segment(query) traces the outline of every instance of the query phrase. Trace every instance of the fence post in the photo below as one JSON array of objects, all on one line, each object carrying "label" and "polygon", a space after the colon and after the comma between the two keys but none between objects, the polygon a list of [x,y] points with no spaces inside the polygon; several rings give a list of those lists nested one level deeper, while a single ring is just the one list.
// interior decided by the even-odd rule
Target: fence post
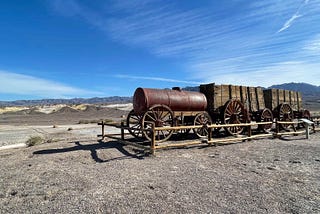
[{"label": "fence post", "polygon": [[104,128],[104,123],[103,119],[101,123],[102,127],[102,140],[103,140],[105,135]]},{"label": "fence post", "polygon": [[155,145],[155,140],[156,142],[155,135],[156,137],[155,132],[155,124],[154,123],[150,124],[152,125],[151,136],[152,134],[151,143],[151,155],[155,155],[155,148],[156,150]]},{"label": "fence post", "polygon": [[248,137],[249,137],[248,141],[251,141],[251,138],[250,137],[252,136],[252,132],[251,123],[248,127]]},{"label": "fence post", "polygon": [[206,130],[208,130],[208,144],[211,145],[213,144],[210,142],[212,139],[212,128],[210,127]]},{"label": "fence post", "polygon": [[276,121],[276,137],[279,137],[278,134],[280,131],[280,126],[277,120]]},{"label": "fence post", "polygon": [[310,138],[310,134],[309,123],[305,122],[304,125],[305,123],[306,131],[306,139],[309,139]]},{"label": "fence post", "polygon": [[124,128],[124,123],[125,122],[121,121],[121,139],[124,140],[124,129],[123,126]]}]

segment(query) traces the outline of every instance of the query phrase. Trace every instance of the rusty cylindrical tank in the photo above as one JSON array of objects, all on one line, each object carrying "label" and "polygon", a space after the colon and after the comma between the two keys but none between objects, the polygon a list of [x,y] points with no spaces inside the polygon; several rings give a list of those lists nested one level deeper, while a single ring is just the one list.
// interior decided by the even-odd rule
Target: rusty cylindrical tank
[{"label": "rusty cylindrical tank", "polygon": [[148,110],[151,107],[156,104],[162,104],[167,106],[173,111],[202,111],[206,110],[207,106],[207,100],[204,94],[197,92],[183,91],[179,88],[173,88],[173,90],[167,89],[161,89],[141,88],[137,88],[134,94],[133,99],[133,106],[135,114],[141,114]]}]

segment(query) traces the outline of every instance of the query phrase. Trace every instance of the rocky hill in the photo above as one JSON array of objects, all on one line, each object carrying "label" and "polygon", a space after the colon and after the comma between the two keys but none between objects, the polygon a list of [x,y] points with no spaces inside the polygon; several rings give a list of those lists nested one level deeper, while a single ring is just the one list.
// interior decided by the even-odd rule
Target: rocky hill
[{"label": "rocky hill", "polygon": [[317,86],[305,83],[286,83],[278,85],[273,85],[268,88],[272,88],[284,89],[288,90],[299,91],[305,96],[319,96],[320,98],[320,86]]}]

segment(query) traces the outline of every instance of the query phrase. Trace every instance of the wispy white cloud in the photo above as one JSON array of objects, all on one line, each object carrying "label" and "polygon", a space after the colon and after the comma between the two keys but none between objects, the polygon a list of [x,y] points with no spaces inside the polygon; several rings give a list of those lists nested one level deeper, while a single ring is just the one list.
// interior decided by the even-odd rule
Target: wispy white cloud
[{"label": "wispy white cloud", "polygon": [[65,98],[82,97],[86,97],[102,95],[102,93],[94,91],[81,89],[79,88],[70,86],[56,82],[32,76],[26,75],[5,71],[0,70],[0,93],[3,94],[26,95],[36,96],[40,98]]},{"label": "wispy white cloud", "polygon": [[[312,62],[310,55],[301,52],[301,48],[305,42],[306,37],[315,33],[319,33],[316,27],[320,20],[320,1],[284,1],[274,0],[249,2],[244,0],[228,2],[228,6],[235,8],[242,6],[239,10],[232,9],[232,13],[225,8],[221,8],[205,5],[195,8],[176,7],[176,3],[169,1],[148,0],[132,1],[113,0],[110,5],[112,17],[96,10],[92,10],[83,4],[73,0],[73,4],[69,8],[88,23],[99,28],[114,40],[129,46],[146,49],[151,53],[159,57],[167,57],[176,59],[189,70],[184,77],[197,80],[193,83],[208,81],[239,84],[244,83],[251,83],[255,85],[271,84],[281,81],[300,81],[304,80],[310,83],[314,80],[308,75],[301,75],[307,70],[316,75],[312,69],[316,68],[316,63]],[[189,83],[189,81],[179,80],[179,81],[163,78],[119,75],[118,78],[144,79],[160,81]],[[288,34],[280,33],[290,28],[298,20],[305,25],[301,29],[291,28],[294,33]],[[317,50],[318,46],[317,40],[313,40],[302,49],[307,50]],[[304,62],[289,64],[287,62],[297,61],[298,59]],[[60,7],[69,7],[61,3],[61,0],[55,0],[60,2]],[[283,25],[283,17],[287,18]]]},{"label": "wispy white cloud", "polygon": [[281,29],[279,29],[278,33],[279,33],[287,29],[292,25],[294,21],[300,17],[302,17],[302,14],[301,16],[300,11],[304,5],[305,6],[307,3],[308,5],[309,0],[305,0],[299,7],[295,13],[295,14],[292,15],[291,18],[287,20],[284,24]]},{"label": "wispy white cloud", "polygon": [[285,82],[307,82],[315,85],[319,85],[320,75],[319,71],[320,63],[312,63],[301,61],[288,61],[284,62],[278,63],[260,68],[251,69],[247,70],[241,70],[240,73],[236,72],[216,73],[211,72],[207,72],[207,76],[202,76],[202,78],[207,80],[207,82],[215,82],[219,84],[235,84],[257,86],[257,85],[267,87],[274,84],[281,84]]},{"label": "wispy white cloud", "polygon": [[311,53],[316,53],[320,54],[320,34],[317,35],[313,38],[311,40],[307,41],[305,46],[302,48],[305,50],[313,52]]},{"label": "wispy white cloud", "polygon": [[115,75],[116,78],[128,79],[145,80],[160,81],[165,82],[180,83],[184,83],[193,85],[197,85],[201,84],[201,82],[189,81],[173,79],[158,77],[150,77],[142,76],[126,75]]},{"label": "wispy white cloud", "polygon": [[283,26],[278,32],[279,33],[285,30],[291,26],[294,21],[295,20],[300,17],[302,16],[298,14],[294,14],[289,20],[287,20]]}]

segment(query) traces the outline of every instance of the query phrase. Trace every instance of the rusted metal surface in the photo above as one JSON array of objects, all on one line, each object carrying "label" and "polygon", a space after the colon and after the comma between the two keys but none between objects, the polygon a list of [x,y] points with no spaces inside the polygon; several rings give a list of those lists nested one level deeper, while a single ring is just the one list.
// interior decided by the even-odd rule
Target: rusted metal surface
[{"label": "rusted metal surface", "polygon": [[134,94],[133,101],[134,112],[137,114],[141,114],[145,112],[154,105],[159,104],[168,106],[172,111],[202,111],[206,110],[207,106],[207,100],[204,94],[197,92],[183,91],[179,89],[174,90],[166,89],[137,88]]}]

